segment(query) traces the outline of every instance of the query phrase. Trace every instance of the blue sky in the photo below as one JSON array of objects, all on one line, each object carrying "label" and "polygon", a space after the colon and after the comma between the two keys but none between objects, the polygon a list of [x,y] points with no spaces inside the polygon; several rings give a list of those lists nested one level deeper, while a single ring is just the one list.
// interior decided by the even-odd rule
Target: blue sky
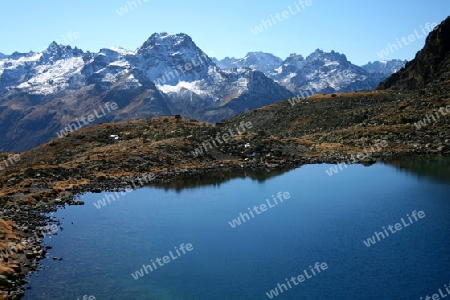
[{"label": "blue sky", "polygon": [[[270,52],[284,59],[291,53],[296,53],[306,56],[318,48],[327,51],[333,50],[346,54],[349,60],[358,65],[381,59],[377,54],[382,49],[412,34],[417,36],[413,42],[401,43],[402,47],[397,50],[393,49],[386,58],[412,59],[417,51],[421,49],[425,42],[425,37],[420,37],[427,23],[439,23],[450,14],[450,0],[419,0],[387,0],[367,1],[345,0],[312,0],[308,7],[305,0],[279,0],[275,1],[237,0],[218,1],[194,0],[186,1],[172,0],[168,1],[134,0],[136,7],[132,4],[133,0],[110,0],[106,1],[80,0],[74,1],[48,0],[44,1],[22,0],[2,2],[2,16],[0,20],[1,52],[7,54],[15,52],[41,51],[54,40],[90,51],[97,52],[101,47],[120,46],[130,50],[136,50],[153,32],[185,33],[191,36],[196,44],[209,55],[221,58],[226,56],[243,57],[247,52],[254,51]],[[255,34],[250,30],[260,25],[263,20],[270,21],[272,16],[277,23],[271,26],[266,22],[267,29],[263,27],[263,31]],[[117,10],[128,5],[128,11],[120,16]],[[282,11],[288,11],[283,19]],[[299,1],[305,1],[302,7]]]}]

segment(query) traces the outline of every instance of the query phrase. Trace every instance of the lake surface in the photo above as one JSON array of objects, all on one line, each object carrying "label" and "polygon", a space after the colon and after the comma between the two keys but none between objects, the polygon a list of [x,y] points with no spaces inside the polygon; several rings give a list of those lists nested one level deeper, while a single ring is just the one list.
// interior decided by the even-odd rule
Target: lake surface
[{"label": "lake surface", "polygon": [[[309,165],[283,173],[250,174],[236,178],[222,178],[215,182],[209,177],[161,187],[149,187],[129,192],[98,210],[94,204],[108,193],[83,195],[80,199],[87,205],[69,207],[52,214],[62,220],[63,231],[45,240],[52,248],[48,256],[62,257],[63,261],[55,261],[50,258],[41,261],[44,269],[29,276],[30,283],[24,300],[53,299],[82,299],[83,295],[104,299],[270,299],[266,292],[274,299],[417,299],[436,293],[450,283],[450,158],[423,159],[410,158],[405,160],[370,166],[352,165],[331,176],[326,173],[332,165]],[[144,266],[158,267],[143,273],[141,278],[136,272]],[[241,214],[247,220],[239,225],[231,221]],[[290,199],[280,197],[275,205],[278,192],[289,193]],[[402,228],[393,233],[387,227],[396,228],[398,222]],[[284,291],[277,296],[270,292],[276,288]],[[253,218],[248,209],[256,206],[260,214],[253,210]],[[369,238],[374,238],[375,243],[366,247]],[[192,251],[181,250],[181,244]],[[167,264],[161,261],[165,255]]]}]

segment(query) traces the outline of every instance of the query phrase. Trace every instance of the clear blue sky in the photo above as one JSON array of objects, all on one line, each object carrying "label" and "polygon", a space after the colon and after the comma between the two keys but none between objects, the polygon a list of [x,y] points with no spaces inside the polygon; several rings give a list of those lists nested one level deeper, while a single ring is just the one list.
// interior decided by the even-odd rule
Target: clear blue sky
[{"label": "clear blue sky", "polygon": [[[1,52],[7,54],[14,52],[40,51],[54,40],[90,51],[97,52],[101,47],[120,46],[130,50],[136,50],[153,32],[185,33],[191,36],[196,44],[209,55],[221,58],[226,56],[243,57],[247,52],[254,51],[270,52],[284,59],[291,53],[297,53],[306,56],[318,48],[328,51],[334,50],[346,54],[348,59],[357,65],[380,59],[376,54],[382,49],[411,34],[416,30],[421,34],[420,26],[424,27],[427,22],[441,23],[450,13],[450,0],[380,0],[374,1],[340,0],[311,0],[313,5],[302,8],[298,1],[288,0],[265,1],[259,0],[233,0],[221,1],[199,0],[182,1],[178,0],[163,1],[145,0],[134,0],[138,6],[121,16],[116,12],[120,7],[127,6],[127,0],[81,0],[73,1],[49,0],[44,1],[28,0],[4,1],[2,5],[2,16],[0,20]],[[412,59],[417,51],[423,47],[426,38],[422,37],[391,53],[388,58]],[[276,24],[255,35],[250,29],[261,24],[262,20],[270,20],[271,15],[276,19]],[[289,13],[288,17],[279,22],[274,14],[289,10],[289,5],[296,14]],[[80,34],[79,38],[70,40],[67,36],[71,32]]]}]

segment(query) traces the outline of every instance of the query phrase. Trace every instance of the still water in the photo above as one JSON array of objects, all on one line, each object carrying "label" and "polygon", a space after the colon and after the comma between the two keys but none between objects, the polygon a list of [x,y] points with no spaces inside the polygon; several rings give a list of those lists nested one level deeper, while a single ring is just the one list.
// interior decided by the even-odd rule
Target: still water
[{"label": "still water", "polygon": [[[271,299],[419,299],[444,291],[450,282],[450,158],[410,159],[369,166],[353,165],[331,176],[326,172],[332,165],[308,165],[288,172],[247,174],[230,177],[189,179],[162,187],[149,187],[131,191],[99,209],[93,204],[110,193],[88,194],[79,197],[87,204],[65,208],[53,214],[62,221],[63,230],[45,241],[52,247],[47,258],[41,262],[44,269],[29,276],[29,283],[24,300],[53,299],[105,299]],[[54,261],[50,257],[62,257],[63,261]]]}]

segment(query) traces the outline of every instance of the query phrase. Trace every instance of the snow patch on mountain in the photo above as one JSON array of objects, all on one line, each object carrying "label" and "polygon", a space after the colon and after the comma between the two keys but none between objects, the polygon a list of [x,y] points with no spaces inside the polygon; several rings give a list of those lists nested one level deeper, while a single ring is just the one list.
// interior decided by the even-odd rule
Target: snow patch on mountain
[{"label": "snow patch on mountain", "polygon": [[108,49],[114,52],[118,52],[117,53],[123,56],[130,55],[134,55],[136,54],[135,51],[132,51],[122,48],[123,47],[113,46]]},{"label": "snow patch on mountain", "polygon": [[206,91],[204,89],[204,85],[202,81],[198,81],[188,82],[182,81],[180,82],[179,82],[175,85],[160,85],[162,86],[157,85],[158,89],[164,93],[169,94],[180,93],[187,90],[198,95],[203,95],[201,96],[207,95]]},{"label": "snow patch on mountain", "polygon": [[26,90],[32,94],[38,94],[49,95],[65,89],[69,87],[71,81],[73,82],[75,78],[79,76],[81,71],[84,66],[84,60],[80,57],[73,57],[71,58],[59,60],[52,64],[38,65],[35,69],[35,75],[26,81],[18,85],[17,88]]}]

